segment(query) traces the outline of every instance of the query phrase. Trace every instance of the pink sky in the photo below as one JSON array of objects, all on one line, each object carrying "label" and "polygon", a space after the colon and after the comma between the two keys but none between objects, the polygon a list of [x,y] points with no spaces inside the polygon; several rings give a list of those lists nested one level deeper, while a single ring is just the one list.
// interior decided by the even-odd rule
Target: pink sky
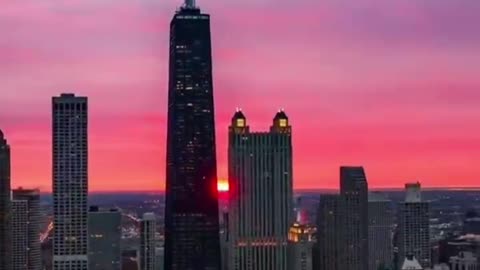
[{"label": "pink sky", "polygon": [[[400,187],[406,181],[419,180],[426,186],[478,186],[480,171],[480,32],[480,0],[433,0],[411,1],[357,0],[241,0],[236,1],[198,0],[198,4],[212,16],[219,177],[226,177],[226,145],[228,124],[236,107],[242,107],[253,129],[267,129],[277,109],[284,108],[290,117],[294,134],[295,188],[334,188],[338,186],[338,166],[343,165],[365,165],[370,185],[374,187]],[[89,96],[90,108],[90,190],[155,190],[164,188],[164,179],[169,22],[180,0],[44,0],[24,0],[3,2],[0,11],[0,94],[0,126],[12,147],[13,186],[51,188],[51,160],[50,107],[51,97],[65,91]]]}]

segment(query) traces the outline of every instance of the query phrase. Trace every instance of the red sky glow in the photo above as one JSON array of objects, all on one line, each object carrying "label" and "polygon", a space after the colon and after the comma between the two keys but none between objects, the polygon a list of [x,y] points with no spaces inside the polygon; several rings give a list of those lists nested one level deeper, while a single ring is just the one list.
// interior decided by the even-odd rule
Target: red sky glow
[{"label": "red sky glow", "polygon": [[[340,165],[365,165],[370,187],[401,187],[404,182],[418,180],[425,186],[478,186],[480,171],[480,27],[480,1],[462,0],[385,1],[381,0],[248,0],[234,1],[197,0],[203,10],[211,14],[214,57],[214,81],[219,171],[219,178],[227,178],[227,128],[235,108],[242,107],[253,130],[267,130],[278,108],[284,108],[293,126],[295,188],[337,188]],[[180,0],[44,0],[4,1],[0,10],[0,93],[0,125],[12,148],[12,186],[39,187],[45,191],[51,190],[51,96],[69,91],[88,96],[90,105],[90,187],[91,191],[164,190],[169,22]]]}]

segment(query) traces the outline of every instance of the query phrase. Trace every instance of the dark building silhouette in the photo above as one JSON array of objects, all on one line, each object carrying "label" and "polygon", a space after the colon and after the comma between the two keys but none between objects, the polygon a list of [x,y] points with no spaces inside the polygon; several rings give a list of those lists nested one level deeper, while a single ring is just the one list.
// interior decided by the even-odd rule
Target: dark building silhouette
[{"label": "dark building silhouette", "polygon": [[0,129],[0,270],[11,270],[11,255],[10,218],[10,194],[11,190],[10,175],[10,148],[6,140],[2,131]]},{"label": "dark building silhouette", "polygon": [[342,210],[343,210],[341,197],[337,194],[335,195],[321,195],[317,213],[317,219],[316,223],[317,229],[316,235],[317,241],[314,246],[313,251],[313,270],[322,270],[326,269],[331,270],[340,270],[342,265],[342,258],[343,254],[341,250],[341,233],[340,229],[342,224]]},{"label": "dark building silhouette", "polygon": [[393,267],[393,249],[392,234],[394,226],[394,215],[392,207],[392,202],[387,198],[385,194],[378,192],[371,192],[369,195],[368,207],[369,227],[369,270],[378,270],[381,266],[389,268]]},{"label": "dark building silhouette", "polygon": [[469,210],[466,214],[463,223],[463,233],[466,234],[480,234],[480,217],[476,211],[474,210]]},{"label": "dark building silhouette", "polygon": [[96,206],[91,206],[88,215],[88,231],[89,235],[88,242],[88,255],[89,269],[108,270],[121,270],[121,214],[117,209],[101,210]]},{"label": "dark building silhouette", "polygon": [[201,12],[192,0],[187,0],[185,4],[178,10],[171,21],[170,32],[170,51],[168,109],[167,154],[165,230],[165,270],[220,270],[220,253],[217,178],[215,136],[210,25],[210,16]]},{"label": "dark building silhouette", "polygon": [[340,167],[340,195],[342,198],[344,210],[343,212],[344,216],[341,226],[343,259],[342,260],[345,265],[345,270],[367,270],[368,268],[368,185],[363,167]]},{"label": "dark building silhouette", "polygon": [[42,269],[41,254],[41,246],[39,236],[41,232],[40,223],[41,225],[40,194],[40,190],[36,189],[24,189],[21,188],[13,190],[12,213],[12,234],[13,240],[12,244],[13,258],[13,269],[24,270],[38,270]]}]

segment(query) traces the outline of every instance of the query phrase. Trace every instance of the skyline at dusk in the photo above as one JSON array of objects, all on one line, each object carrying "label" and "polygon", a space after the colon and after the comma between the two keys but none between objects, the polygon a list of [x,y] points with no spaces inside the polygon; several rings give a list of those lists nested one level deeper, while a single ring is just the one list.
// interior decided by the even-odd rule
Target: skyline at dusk
[{"label": "skyline at dusk", "polygon": [[[227,155],[228,127],[236,108],[242,108],[253,131],[267,130],[278,109],[284,108],[292,124],[293,143],[294,185],[297,189],[338,188],[339,167],[343,165],[364,165],[370,187],[402,187],[405,182],[421,181],[423,187],[478,187],[480,151],[480,77],[480,34],[478,13],[480,2],[468,0],[455,1],[435,0],[392,2],[377,0],[340,1],[336,0],[250,0],[222,3],[212,0],[198,0],[197,4],[212,16],[213,59],[218,171],[219,179],[227,178]],[[0,107],[0,127],[11,147],[12,165],[12,187],[39,188],[43,191],[51,191],[51,97],[67,91],[89,98],[89,183],[91,191],[163,190],[165,185],[166,128],[168,80],[168,36],[171,14],[182,2],[175,0],[75,0],[67,2],[27,0],[3,3],[0,12],[0,28],[5,35],[0,44],[2,103]]]}]

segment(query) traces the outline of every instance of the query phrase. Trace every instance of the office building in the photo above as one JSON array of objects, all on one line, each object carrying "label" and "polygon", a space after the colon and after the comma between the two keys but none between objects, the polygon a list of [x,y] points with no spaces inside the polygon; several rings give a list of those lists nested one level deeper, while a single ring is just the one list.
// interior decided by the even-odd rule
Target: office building
[{"label": "office building", "polygon": [[87,201],[88,191],[88,154],[87,97],[78,97],[73,94],[63,94],[52,99],[53,123],[53,163],[53,204],[54,224],[53,249],[53,260],[54,270],[86,270],[88,266],[88,255],[87,248],[88,236],[87,229],[88,205]]},{"label": "office building", "polygon": [[154,213],[145,213],[140,223],[140,270],[156,270],[156,244],[155,240],[156,224],[156,219]]},{"label": "office building", "polygon": [[313,238],[314,240],[315,227],[307,225],[298,223],[294,223],[290,228],[288,238],[288,265],[287,269],[304,270],[313,270],[312,258]]},{"label": "office building", "polygon": [[21,270],[28,270],[28,202],[24,200],[11,200],[11,223],[12,227],[11,234],[11,239],[12,269]]},{"label": "office building", "polygon": [[10,148],[4,135],[0,129],[0,270],[11,270],[11,251],[10,246],[11,241],[10,234],[11,236],[10,217],[10,196],[11,191],[10,168]]},{"label": "office building", "polygon": [[463,222],[463,233],[466,234],[475,234],[480,235],[480,217],[476,211],[475,210],[471,210],[466,213],[466,214],[465,218]]},{"label": "office building", "polygon": [[291,127],[287,115],[282,111],[278,112],[274,118],[269,132],[251,132],[246,119],[241,111],[237,111],[232,119],[232,123],[229,129],[229,147],[228,151],[229,165],[229,185],[230,189],[229,218],[229,254],[230,270],[283,270],[287,270],[287,247],[289,226],[293,223],[292,148]]},{"label": "office building", "polygon": [[343,253],[341,249],[342,242],[341,237],[342,237],[340,229],[342,222],[342,216],[343,205],[340,195],[321,195],[319,205],[318,204],[316,227],[317,225],[316,238],[317,241],[314,245],[313,254],[313,270],[320,270],[327,269],[330,270],[341,270],[343,265]]},{"label": "office building", "polygon": [[451,269],[454,270],[480,270],[480,266],[479,262],[477,258],[473,253],[469,252],[461,252],[456,256],[454,256],[450,257],[450,261]]},{"label": "office building", "polygon": [[175,13],[170,26],[170,48],[167,145],[167,159],[165,229],[165,270],[183,270],[187,269],[206,270],[220,270],[220,256],[217,178],[214,113],[210,24],[210,16],[202,12],[193,0],[186,0],[185,4]]},{"label": "office building", "polygon": [[342,243],[343,261],[345,269],[368,270],[368,260],[369,256],[368,251],[368,184],[363,167],[340,167],[340,195],[342,198],[344,208],[342,222],[340,229],[343,235]]},{"label": "office building", "polygon": [[95,206],[91,206],[88,215],[88,230],[89,234],[88,243],[89,248],[88,253],[89,269],[108,270],[121,270],[121,214],[117,209],[101,210]]},{"label": "office building", "polygon": [[392,240],[394,224],[393,210],[390,200],[386,198],[385,194],[378,192],[373,192],[369,194],[368,209],[369,225],[368,229],[369,241],[369,270],[377,270],[381,267],[391,268],[393,265],[393,245]]},{"label": "office building", "polygon": [[27,189],[20,188],[13,190],[12,211],[12,260],[13,269],[20,270],[38,270],[42,269],[41,255],[40,236],[41,230],[40,226],[42,219],[41,220],[40,203],[40,191],[37,189]]},{"label": "office building", "polygon": [[399,237],[398,241],[399,245],[399,258],[404,258],[408,255],[412,255],[416,258],[423,268],[427,268],[431,266],[431,252],[430,243],[429,220],[429,203],[421,199],[421,187],[419,182],[406,184],[406,196],[404,202],[400,203],[398,212],[399,216]]},{"label": "office building", "polygon": [[416,258],[412,255],[408,255],[402,262],[401,268],[399,269],[404,270],[422,270],[424,269],[420,264]]}]

